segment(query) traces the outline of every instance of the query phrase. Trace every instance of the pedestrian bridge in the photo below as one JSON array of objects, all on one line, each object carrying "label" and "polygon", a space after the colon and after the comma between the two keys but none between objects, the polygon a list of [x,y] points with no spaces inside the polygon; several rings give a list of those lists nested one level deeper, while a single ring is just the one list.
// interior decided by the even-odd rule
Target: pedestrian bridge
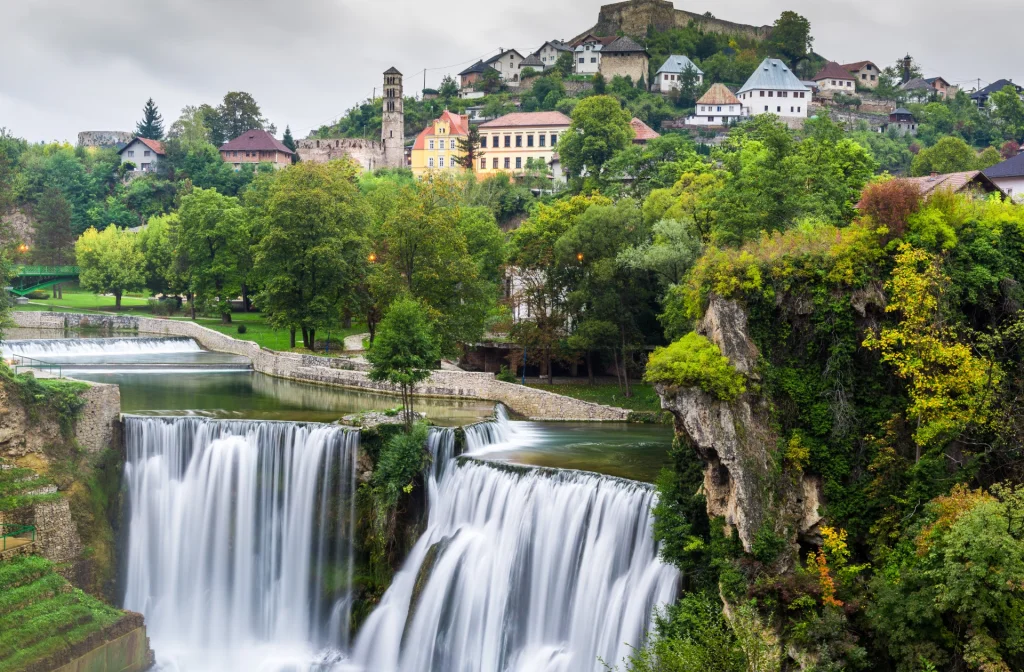
[{"label": "pedestrian bridge", "polygon": [[33,291],[49,287],[58,284],[77,281],[79,276],[79,266],[26,266],[14,266],[9,291],[18,296],[24,296]]}]

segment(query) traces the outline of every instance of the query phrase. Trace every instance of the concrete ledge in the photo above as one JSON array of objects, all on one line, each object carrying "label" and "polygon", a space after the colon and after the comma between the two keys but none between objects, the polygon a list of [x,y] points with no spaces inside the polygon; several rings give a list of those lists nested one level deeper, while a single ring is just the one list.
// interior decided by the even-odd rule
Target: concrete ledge
[{"label": "concrete ledge", "polygon": [[[395,390],[391,386],[369,380],[367,373],[348,360],[274,351],[261,348],[253,342],[242,341],[189,321],[126,316],[100,316],[63,313],[49,313],[14,311],[12,315],[16,326],[32,328],[99,328],[137,331],[141,333],[192,338],[206,349],[244,356],[251,360],[255,371],[278,377],[315,383],[394,394]],[[494,374],[457,371],[434,371],[427,381],[416,387],[414,393],[418,396],[479,399],[503,403],[515,413],[533,420],[626,422],[629,418],[629,410],[586,402],[554,393],[496,380]]]}]

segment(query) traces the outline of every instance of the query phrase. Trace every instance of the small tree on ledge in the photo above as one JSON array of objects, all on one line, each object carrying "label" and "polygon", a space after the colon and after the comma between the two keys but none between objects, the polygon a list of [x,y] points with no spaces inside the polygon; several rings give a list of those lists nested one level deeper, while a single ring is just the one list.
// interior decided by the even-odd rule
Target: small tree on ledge
[{"label": "small tree on ledge", "polygon": [[400,390],[407,433],[411,432],[415,418],[414,413],[412,392],[415,385],[429,377],[435,363],[440,357],[440,352],[431,322],[427,316],[425,307],[416,300],[402,297],[394,300],[377,329],[376,336],[367,357],[371,364],[370,379],[377,382],[386,382],[396,386]]}]

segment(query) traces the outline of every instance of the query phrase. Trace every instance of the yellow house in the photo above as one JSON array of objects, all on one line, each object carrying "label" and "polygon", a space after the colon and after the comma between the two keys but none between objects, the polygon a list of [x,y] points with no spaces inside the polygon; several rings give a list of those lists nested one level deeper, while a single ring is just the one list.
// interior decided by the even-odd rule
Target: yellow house
[{"label": "yellow house", "polygon": [[474,168],[478,177],[486,177],[501,172],[517,175],[524,173],[530,159],[540,159],[548,166],[555,154],[558,140],[569,127],[571,120],[565,115],[556,111],[526,113],[512,113],[480,125],[480,157]]},{"label": "yellow house", "polygon": [[415,177],[420,178],[433,171],[465,170],[457,161],[463,154],[459,148],[459,141],[467,138],[469,130],[468,116],[461,116],[445,110],[442,115],[420,133],[415,142],[411,154],[411,169]]}]

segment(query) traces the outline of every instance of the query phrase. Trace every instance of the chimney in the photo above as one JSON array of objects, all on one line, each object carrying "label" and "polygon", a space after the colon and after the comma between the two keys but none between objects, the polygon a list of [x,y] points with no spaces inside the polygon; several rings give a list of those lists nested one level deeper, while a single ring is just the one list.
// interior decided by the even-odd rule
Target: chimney
[{"label": "chimney", "polygon": [[932,171],[930,175],[931,178],[935,178],[938,177],[939,173],[936,171]]},{"label": "chimney", "polygon": [[911,78],[912,59],[909,54],[904,57],[903,63],[903,83],[907,83]]}]

